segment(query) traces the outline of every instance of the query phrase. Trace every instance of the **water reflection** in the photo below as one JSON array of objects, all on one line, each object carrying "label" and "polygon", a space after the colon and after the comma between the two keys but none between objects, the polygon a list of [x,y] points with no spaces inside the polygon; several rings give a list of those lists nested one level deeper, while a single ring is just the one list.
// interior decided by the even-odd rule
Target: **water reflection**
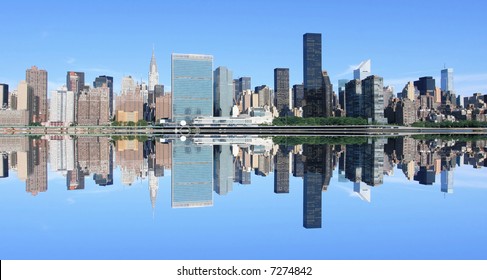
[{"label": "water reflection", "polygon": [[423,185],[432,185],[437,175],[441,174],[441,192],[448,194],[453,193],[455,167],[463,164],[478,168],[487,166],[486,140],[460,141],[435,139],[431,140],[417,139],[405,137],[357,139],[351,144],[306,144],[290,145],[267,138],[198,138],[182,140],[178,139],[156,139],[144,140],[132,138],[47,136],[38,138],[18,137],[0,137],[0,178],[8,178],[14,170],[18,179],[25,182],[26,192],[37,195],[48,190],[48,168],[63,175],[66,179],[66,190],[83,190],[89,177],[99,186],[106,187],[113,185],[114,168],[120,168],[122,184],[129,186],[138,180],[148,181],[151,206],[155,208],[160,177],[164,176],[166,171],[171,171],[171,204],[173,208],[202,207],[213,206],[213,193],[224,195],[232,192],[234,183],[245,185],[251,184],[252,176],[269,176],[273,171],[275,195],[285,195],[290,193],[290,175],[303,178],[303,227],[308,228],[322,228],[322,196],[329,188],[334,169],[338,166],[338,181],[353,183],[353,191],[364,200],[370,202],[372,197],[372,188],[383,184],[384,175],[392,175],[396,166],[408,180],[413,180]]}]

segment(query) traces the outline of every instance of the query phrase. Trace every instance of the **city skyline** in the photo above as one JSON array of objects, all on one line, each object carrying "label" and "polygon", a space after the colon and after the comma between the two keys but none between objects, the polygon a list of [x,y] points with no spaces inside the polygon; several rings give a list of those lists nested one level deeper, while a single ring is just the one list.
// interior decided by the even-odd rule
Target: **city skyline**
[{"label": "city skyline", "polygon": [[[456,93],[464,96],[487,91],[487,74],[483,68],[484,63],[482,46],[487,39],[481,29],[485,21],[480,13],[486,7],[485,3],[456,3],[446,6],[437,1],[430,1],[415,11],[414,17],[409,16],[410,8],[418,5],[413,1],[403,5],[381,2],[370,9],[356,5],[356,9],[350,9],[354,3],[324,3],[313,1],[303,4],[282,1],[278,4],[249,2],[242,9],[240,13],[250,15],[257,10],[264,11],[279,10],[290,17],[307,11],[308,16],[287,22],[259,21],[254,23],[222,13],[232,3],[213,3],[212,8],[199,7],[192,1],[180,3],[153,3],[146,1],[136,5],[141,6],[156,5],[148,14],[163,12],[161,17],[143,15],[147,20],[146,24],[136,23],[141,21],[124,22],[123,18],[128,15],[141,16],[131,12],[134,4],[120,3],[109,5],[113,10],[103,14],[107,23],[104,32],[98,32],[98,21],[80,20],[87,14],[98,18],[107,8],[94,11],[89,4],[80,6],[75,10],[69,10],[69,3],[48,4],[43,6],[37,3],[5,3],[5,10],[26,10],[25,21],[17,21],[11,12],[0,19],[1,26],[8,26],[4,34],[10,43],[0,46],[3,62],[0,66],[0,81],[15,89],[25,70],[34,65],[49,72],[48,92],[53,91],[64,84],[66,71],[86,72],[86,81],[92,81],[100,75],[114,76],[114,92],[119,93],[122,76],[132,75],[136,81],[148,82],[147,69],[154,45],[161,83],[170,89],[170,53],[206,53],[214,56],[214,67],[225,66],[233,71],[235,77],[250,76],[254,85],[272,84],[274,68],[290,68],[290,85],[303,83],[300,36],[308,32],[323,33],[323,69],[328,71],[332,83],[337,91],[337,81],[344,78],[351,79],[353,71],[361,61],[370,59],[373,65],[371,72],[384,78],[384,86],[392,85],[398,93],[407,82],[423,76],[433,76],[439,83],[441,68],[454,68]],[[217,37],[208,29],[217,15],[229,23],[221,31],[229,31],[240,25],[241,32],[225,32],[225,36]],[[381,26],[381,32],[364,34],[357,28],[352,28],[364,14],[368,15],[367,26]],[[201,32],[195,30],[192,24],[173,26],[180,16],[193,17]],[[326,18],[318,16],[323,8],[334,11]],[[66,43],[83,38],[76,46],[65,47]],[[34,20],[43,22],[37,26],[31,27]],[[449,28],[438,28],[438,21]],[[58,24],[64,20],[70,23],[65,26]],[[244,36],[250,40],[239,40],[237,36]],[[110,31],[111,36],[107,39],[106,30]],[[441,7],[441,13],[434,12]]]}]

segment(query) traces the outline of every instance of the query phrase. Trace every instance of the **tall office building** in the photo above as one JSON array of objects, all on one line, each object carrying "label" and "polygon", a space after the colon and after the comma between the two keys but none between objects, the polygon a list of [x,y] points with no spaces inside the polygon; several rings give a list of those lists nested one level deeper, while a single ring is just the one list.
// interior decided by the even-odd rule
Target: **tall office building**
[{"label": "tall office building", "polygon": [[346,79],[342,79],[338,80],[338,95],[340,107],[341,109],[345,110],[346,102],[346,83],[349,81]]},{"label": "tall office building", "polygon": [[362,81],[358,79],[354,79],[345,84],[345,109],[347,117],[365,117],[364,101],[364,97],[362,93]]},{"label": "tall office building", "polygon": [[29,122],[33,122],[33,107],[34,101],[33,88],[25,81],[20,81],[17,88],[16,109],[17,110],[23,110],[27,112],[28,118],[28,123],[26,123],[27,126]]},{"label": "tall office building", "polygon": [[67,73],[66,82],[67,90],[69,91],[73,91],[76,95],[80,93],[84,88],[85,84],[85,77],[84,72],[80,72],[68,71]]},{"label": "tall office building", "polygon": [[445,92],[450,91],[454,91],[453,71],[453,69],[451,68],[446,68],[441,70],[441,90]]},{"label": "tall office building", "polygon": [[57,123],[61,125],[69,125],[74,123],[75,117],[75,95],[73,91],[68,91],[66,86],[63,86],[54,91],[51,91],[50,102],[50,114],[49,119],[51,123]]},{"label": "tall office building", "polygon": [[303,117],[326,117],[331,116],[331,104],[327,104],[327,102],[331,102],[331,97],[327,98],[323,90],[322,58],[322,36],[318,33],[307,33],[303,35],[303,65],[304,97],[305,103],[303,109]]},{"label": "tall office building", "polygon": [[290,147],[283,145],[279,145],[279,149],[276,154],[274,158],[275,163],[274,164],[274,193],[278,194],[281,193],[289,193],[289,159]]},{"label": "tall office building", "polygon": [[425,95],[430,94],[428,95],[434,97],[435,87],[436,89],[435,83],[435,79],[434,79],[430,76],[425,76],[427,77],[422,77],[418,80],[414,82],[414,86],[416,87],[420,94],[421,95]]},{"label": "tall office building", "polygon": [[134,80],[131,76],[127,76],[122,79],[121,91],[121,95],[117,96],[115,104],[116,105],[115,114],[117,121],[126,122],[136,122],[144,118],[143,117],[144,110],[143,95],[141,92],[141,88],[137,85],[136,85]]},{"label": "tall office building", "polygon": [[354,79],[357,79],[362,80],[371,75],[371,61],[370,59],[360,63],[358,67],[354,70],[353,75],[354,73]]},{"label": "tall office building", "polygon": [[330,78],[328,75],[327,71],[322,71],[322,88],[325,99],[325,105],[324,109],[325,115],[326,117],[330,117],[333,116],[333,108],[336,104],[336,94],[335,96],[333,90],[333,86],[331,83]]},{"label": "tall office building", "polygon": [[214,155],[214,190],[217,194],[221,195],[225,195],[233,190],[233,179],[235,171],[234,168],[233,158],[230,145],[213,145]]},{"label": "tall office building", "polygon": [[306,228],[322,228],[322,191],[327,189],[332,175],[333,168],[332,161],[331,146],[327,145],[303,145],[303,155],[305,158],[305,166],[303,184],[303,226]]},{"label": "tall office building", "polygon": [[152,51],[152,56],[150,62],[150,67],[148,75],[148,88],[149,92],[152,91],[154,91],[155,87],[155,85],[159,84],[159,74],[158,70],[155,56],[154,49]]},{"label": "tall office building", "polygon": [[242,98],[243,92],[246,90],[251,90],[251,77],[241,77],[237,79],[235,79],[233,80],[234,90],[234,103],[237,104]]},{"label": "tall office building", "polygon": [[112,117],[114,113],[113,108],[114,99],[113,82],[113,77],[104,75],[96,78],[94,82],[93,81],[93,86],[94,88],[98,88],[103,87],[104,83],[109,89],[109,113]]},{"label": "tall office building", "polygon": [[274,68],[274,86],[275,102],[274,102],[278,112],[281,117],[290,115],[291,112],[289,96],[289,68]]},{"label": "tall office building", "polygon": [[31,86],[33,90],[34,99],[33,112],[33,122],[46,122],[48,118],[47,91],[48,78],[48,74],[46,70],[42,70],[35,66],[30,67],[32,68],[26,70],[26,82]]},{"label": "tall office building", "polygon": [[365,115],[361,117],[367,118],[370,121],[379,123],[380,124],[385,124],[388,122],[384,117],[384,106],[383,83],[383,78],[375,75],[372,75],[363,80],[362,81],[362,91],[364,103]]},{"label": "tall office building", "polygon": [[9,90],[9,86],[6,84],[1,84],[0,82],[0,109],[5,108],[7,108],[9,104],[9,95],[8,97]]},{"label": "tall office building", "polygon": [[172,117],[175,122],[185,121],[190,124],[195,117],[202,116],[210,117],[213,116],[213,56],[207,55],[183,54],[172,54],[172,69],[171,73],[172,93],[173,102],[172,103]]},{"label": "tall office building", "polygon": [[109,109],[109,88],[105,86],[102,87],[86,89],[80,92],[77,99],[78,112],[77,113],[77,123],[80,125],[105,125],[109,124],[110,120]]},{"label": "tall office building", "polygon": [[3,154],[0,153],[0,178],[5,178],[9,177],[9,168],[8,164],[9,160],[8,159],[8,155],[7,153]]},{"label": "tall office building", "polygon": [[293,105],[296,109],[297,108],[303,107],[304,93],[304,85],[302,84],[295,84],[297,85],[293,85],[293,91],[292,89],[293,97]]},{"label": "tall office building", "polygon": [[203,207],[213,205],[213,147],[209,145],[198,146],[190,140],[184,142],[177,140],[172,144],[172,158],[171,183],[172,187],[171,196],[171,202],[172,208]]},{"label": "tall office building", "polygon": [[453,193],[453,178],[454,170],[450,169],[448,170],[442,170],[441,175],[441,192],[448,193]]},{"label": "tall office building", "polygon": [[233,77],[232,71],[223,66],[219,66],[214,72],[213,89],[214,96],[213,103],[214,112],[214,116],[230,117],[233,104]]},{"label": "tall office building", "polygon": [[32,161],[27,164],[32,166],[32,173],[29,173],[28,177],[26,181],[26,191],[31,193],[32,195],[36,195],[40,192],[46,192],[48,187],[47,182],[47,176],[48,142],[49,141],[37,139],[33,141],[32,157]]}]

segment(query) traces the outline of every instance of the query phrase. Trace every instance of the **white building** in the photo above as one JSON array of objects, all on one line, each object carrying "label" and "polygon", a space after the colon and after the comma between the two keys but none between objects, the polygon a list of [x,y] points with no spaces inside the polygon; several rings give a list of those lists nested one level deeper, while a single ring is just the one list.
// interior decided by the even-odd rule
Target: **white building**
[{"label": "white building", "polygon": [[359,64],[358,68],[354,70],[354,79],[357,79],[362,80],[371,75],[371,60],[369,59],[365,61],[364,61]]},{"label": "white building", "polygon": [[49,119],[50,123],[56,123],[61,124],[65,126],[69,126],[70,124],[74,123],[75,115],[75,97],[73,91],[68,91],[66,86],[63,86],[54,91],[51,91],[50,106],[50,112]]}]

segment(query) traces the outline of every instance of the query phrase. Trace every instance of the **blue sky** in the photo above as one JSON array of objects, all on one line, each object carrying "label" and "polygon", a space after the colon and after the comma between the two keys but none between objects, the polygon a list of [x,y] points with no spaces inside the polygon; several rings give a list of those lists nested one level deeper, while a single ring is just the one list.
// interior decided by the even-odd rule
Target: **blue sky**
[{"label": "blue sky", "polygon": [[66,70],[85,71],[86,83],[91,83],[97,75],[112,75],[115,79],[115,91],[119,90],[122,76],[131,75],[138,80],[146,81],[153,44],[160,72],[160,82],[170,88],[170,53],[186,53],[209,54],[214,55],[214,67],[225,66],[234,71],[234,77],[252,76],[252,86],[264,84],[273,86],[273,69],[277,67],[289,67],[291,84],[302,83],[302,34],[309,32],[323,33],[323,68],[328,71],[336,87],[338,79],[351,79],[353,67],[367,59],[372,59],[372,73],[384,77],[384,83],[395,86],[395,92],[400,91],[406,82],[427,75],[436,77],[438,87],[440,71],[445,65],[454,69],[456,90],[459,94],[470,95],[475,92],[487,93],[487,56],[484,49],[487,44],[487,20],[484,14],[487,4],[483,1],[375,1],[254,1],[141,1],[125,2],[107,0],[102,2],[96,1],[9,1],[2,4],[0,58],[0,83],[9,83],[13,89],[25,76],[25,70],[34,64],[49,72],[49,91],[65,83]]}]

